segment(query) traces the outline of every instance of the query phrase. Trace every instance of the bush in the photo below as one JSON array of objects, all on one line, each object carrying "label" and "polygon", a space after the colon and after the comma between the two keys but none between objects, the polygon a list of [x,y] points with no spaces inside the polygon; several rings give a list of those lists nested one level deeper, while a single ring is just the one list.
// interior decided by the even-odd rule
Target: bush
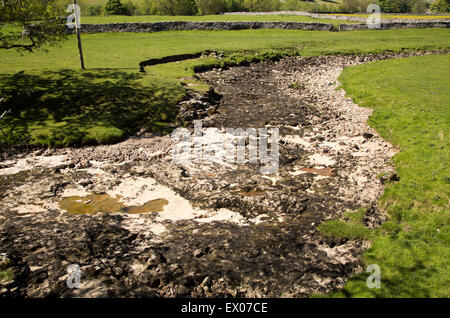
[{"label": "bush", "polygon": [[450,11],[450,0],[437,0],[433,2],[431,6],[431,11],[435,13],[449,13]]},{"label": "bush", "polygon": [[344,12],[350,13],[361,12],[366,12],[368,5],[374,1],[366,0],[343,0],[342,4],[341,5],[341,10]]},{"label": "bush", "polygon": [[125,14],[125,9],[123,5],[120,0],[109,0],[106,2],[105,9],[105,14],[108,15],[121,15]]},{"label": "bush", "polygon": [[134,3],[130,0],[128,0],[124,5],[123,3],[124,13],[126,15],[130,15],[128,16],[136,15],[139,13],[139,9],[137,5],[133,4]]},{"label": "bush", "polygon": [[425,0],[379,0],[379,4],[382,12],[391,13],[408,13],[406,12],[422,13],[426,12],[426,8],[427,4]]},{"label": "bush", "polygon": [[[426,12],[427,4],[425,0],[378,0],[379,5],[382,13],[408,13],[406,12],[422,13]],[[374,1],[368,0],[343,0],[341,7],[341,11],[349,13],[366,12],[368,5]]]},{"label": "bush", "polygon": [[248,11],[247,7],[246,9],[243,3],[243,0],[224,0],[225,6],[225,11],[228,12],[235,12]]},{"label": "bush", "polygon": [[150,9],[151,14],[166,15],[193,15],[197,13],[197,8],[194,0],[151,0],[150,2],[146,2],[146,10]]},{"label": "bush", "polygon": [[152,0],[142,0],[140,6],[142,15],[143,14],[148,15],[153,14],[152,9],[152,4],[153,4]]},{"label": "bush", "polygon": [[427,10],[427,2],[423,0],[418,0],[414,2],[413,1],[411,8],[411,12],[414,13],[425,13]]},{"label": "bush", "polygon": [[305,11],[317,13],[322,12],[342,12],[342,10],[338,4],[333,0],[324,0],[324,2],[328,2],[329,4],[314,2],[314,0],[285,0],[287,1],[281,2],[277,10],[288,11]]},{"label": "bush", "polygon": [[276,11],[280,9],[280,1],[278,0],[243,0],[243,4],[249,11],[256,12],[272,11]]},{"label": "bush", "polygon": [[88,9],[88,15],[93,16],[101,15],[102,7],[99,5],[95,5],[97,6],[89,6]]},{"label": "bush", "polygon": [[299,9],[298,6],[298,4],[299,0],[287,0],[282,3],[281,4],[281,9],[287,11],[295,11]]},{"label": "bush", "polygon": [[404,13],[409,11],[408,8],[408,4],[406,0],[379,0],[379,3],[381,11],[385,13]]},{"label": "bush", "polygon": [[225,2],[222,0],[195,0],[195,3],[198,9],[199,15],[217,14],[225,11],[226,7]]}]

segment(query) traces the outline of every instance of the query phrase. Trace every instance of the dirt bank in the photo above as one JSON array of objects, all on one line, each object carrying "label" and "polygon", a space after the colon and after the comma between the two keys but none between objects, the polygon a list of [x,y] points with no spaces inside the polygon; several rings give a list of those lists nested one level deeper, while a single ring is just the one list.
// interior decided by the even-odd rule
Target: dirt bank
[{"label": "dirt bank", "polygon": [[[55,296],[66,297],[89,296],[172,297],[306,296],[310,293],[325,292],[341,287],[349,275],[361,270],[359,258],[367,242],[326,240],[316,229],[323,220],[338,218],[345,210],[373,206],[384,188],[376,175],[393,170],[390,159],[396,150],[365,124],[372,111],[358,107],[339,90],[337,78],[345,66],[402,55],[375,55],[363,57],[352,56],[336,57],[294,58],[225,70],[214,70],[201,75],[223,96],[215,112],[203,120],[203,127],[228,128],[280,128],[280,166],[274,175],[262,175],[259,164],[185,164],[172,162],[171,150],[175,145],[168,136],[139,135],[115,145],[49,150],[11,156],[0,162],[0,253],[4,253],[2,266],[15,270],[15,279],[1,285],[0,294],[32,297]],[[67,267],[77,263],[81,269],[81,287],[73,289],[67,287]],[[104,210],[111,213],[71,214],[65,210],[87,204],[83,211]],[[372,208],[370,226],[377,226],[385,219],[382,212]]]}]

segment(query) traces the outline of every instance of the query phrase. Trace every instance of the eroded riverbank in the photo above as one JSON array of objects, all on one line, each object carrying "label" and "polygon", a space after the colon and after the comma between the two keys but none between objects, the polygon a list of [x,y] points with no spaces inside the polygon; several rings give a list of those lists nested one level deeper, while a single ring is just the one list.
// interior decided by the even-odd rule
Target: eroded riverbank
[{"label": "eroded riverbank", "polygon": [[[349,275],[361,270],[359,258],[367,243],[355,241],[334,241],[321,236],[316,227],[325,220],[337,218],[346,210],[366,207],[370,216],[367,226],[376,226],[385,219],[382,212],[372,208],[383,189],[378,174],[393,171],[390,159],[396,151],[365,123],[372,110],[359,108],[339,90],[337,78],[344,67],[382,58],[402,55],[294,58],[220,71],[204,72],[203,77],[223,96],[215,114],[204,118],[204,127],[226,128],[275,127],[280,129],[280,166],[275,176],[260,175],[258,165],[185,165],[172,163],[170,151],[173,146],[170,136],[159,137],[144,134],[115,145],[49,150],[8,158],[0,163],[0,221],[1,227],[0,252],[5,253],[17,279],[2,286],[2,295],[41,296],[131,296],[140,297],[207,296],[260,297],[299,296],[330,291],[341,286]],[[97,199],[108,205],[99,207],[112,213],[68,214],[61,204],[66,197],[93,209]],[[80,264],[82,276],[81,289],[69,289],[66,284],[68,264]],[[144,213],[127,213],[149,203],[160,203]]]}]

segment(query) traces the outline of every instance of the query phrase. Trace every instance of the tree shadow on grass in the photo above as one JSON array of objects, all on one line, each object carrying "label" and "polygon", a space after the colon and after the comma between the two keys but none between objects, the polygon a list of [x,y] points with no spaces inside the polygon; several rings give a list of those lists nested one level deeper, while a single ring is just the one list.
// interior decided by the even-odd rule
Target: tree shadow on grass
[{"label": "tree shadow on grass", "polygon": [[[353,297],[400,298],[412,298],[421,297],[426,298],[433,297],[433,289],[432,282],[443,275],[436,266],[426,265],[421,256],[411,247],[411,243],[404,241],[402,242],[397,242],[396,247],[402,249],[404,260],[400,257],[396,259],[395,264],[379,264],[381,267],[381,284],[380,288],[369,288],[367,285],[367,279],[371,273],[362,273],[351,277],[344,288],[336,294],[346,297]],[[368,264],[377,262],[377,260],[368,261]]]},{"label": "tree shadow on grass", "polygon": [[7,136],[0,134],[0,143],[17,144],[25,140],[30,144],[38,144],[52,146],[60,146],[72,144],[101,143],[114,142],[142,127],[154,132],[165,131],[170,124],[174,122],[177,114],[177,103],[184,94],[182,87],[175,82],[165,81],[158,78],[131,72],[106,69],[85,71],[63,70],[56,72],[22,72],[12,75],[0,75],[0,96],[5,97],[7,102],[1,104],[0,112],[10,109],[10,113],[0,121],[0,126]]}]

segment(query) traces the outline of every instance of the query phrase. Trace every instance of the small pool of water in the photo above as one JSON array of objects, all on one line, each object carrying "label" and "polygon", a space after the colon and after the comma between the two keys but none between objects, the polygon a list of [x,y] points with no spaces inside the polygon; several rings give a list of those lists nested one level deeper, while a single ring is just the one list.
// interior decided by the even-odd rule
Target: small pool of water
[{"label": "small pool of water", "polygon": [[66,197],[60,201],[59,206],[70,214],[74,215],[81,214],[94,214],[100,212],[106,213],[121,212],[131,214],[137,214],[155,212],[161,212],[164,210],[164,206],[168,204],[167,200],[162,198],[151,200],[141,205],[127,206],[118,200],[120,198],[114,198],[107,194],[91,194],[84,197],[74,196]]}]

